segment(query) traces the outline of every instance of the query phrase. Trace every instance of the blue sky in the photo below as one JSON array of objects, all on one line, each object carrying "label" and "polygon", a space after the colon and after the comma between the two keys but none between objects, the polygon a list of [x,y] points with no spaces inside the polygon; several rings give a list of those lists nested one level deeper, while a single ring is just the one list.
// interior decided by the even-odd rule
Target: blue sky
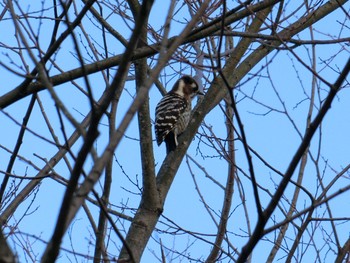
[{"label": "blue sky", "polygon": [[[239,112],[243,121],[249,145],[279,171],[284,172],[300,142],[300,137],[284,113],[272,112],[264,116],[267,110],[252,99],[280,110],[283,109],[272,87],[274,85],[286,107],[289,115],[302,134],[304,133],[309,101],[305,100],[306,94],[310,95],[312,76],[296,59],[289,51],[279,51],[268,56],[268,60],[273,58],[273,62],[267,68],[261,69],[267,62],[263,61],[252,70],[250,74],[259,73],[260,77],[246,82],[236,90]],[[55,225],[65,187],[51,180],[43,180],[38,191],[23,203],[9,223],[13,224],[21,218],[29,204],[34,201],[28,212],[30,216],[23,217],[16,230],[26,233],[8,241],[18,254],[21,262],[25,260],[25,254],[16,243],[29,241],[39,260],[45,244],[32,237],[36,236],[48,241],[52,234],[52,229]],[[322,124],[322,142],[319,168],[324,172],[324,181],[328,182],[349,163],[350,152],[349,143],[350,117],[347,113],[350,100],[349,88],[340,92]],[[163,215],[187,230],[212,235],[216,233],[216,228],[199,197],[185,159],[184,159],[167,198]],[[128,129],[115,154],[117,161],[114,167],[113,183],[110,201],[120,211],[119,205],[137,208],[139,200],[139,190],[133,183],[138,182],[141,187],[141,168],[136,117]],[[193,258],[206,257],[212,245],[188,235],[174,235],[155,232],[144,254],[143,262],[150,262],[155,259],[152,250],[159,256],[159,246],[155,241],[161,239],[164,246],[182,252],[190,245],[188,252]],[[348,46],[335,44],[328,46],[316,45],[317,72],[329,82],[334,82],[338,75],[333,69],[341,69],[349,55]],[[188,150],[188,154],[204,167],[207,173],[221,183],[225,184],[227,173],[227,163],[217,156],[216,152],[199,141],[197,136]],[[76,251],[83,253],[93,250],[92,238],[93,232],[85,212],[81,209],[64,239],[63,247],[70,248],[72,242]],[[57,93],[73,115],[80,121],[88,111],[90,107],[85,97],[69,83],[56,87]],[[31,160],[40,168],[45,163],[33,154],[49,159],[56,151],[56,147],[27,132],[20,154]],[[220,212],[224,192],[204,175],[201,170],[190,162],[202,195],[215,214]],[[339,23],[344,20],[344,13],[340,10],[315,25],[315,39],[330,39],[334,37],[345,37],[349,35],[349,27],[340,28]],[[236,246],[241,247],[245,242],[246,227],[243,208],[239,198],[234,198],[231,217],[228,227],[230,237]],[[12,150],[16,141],[19,127],[4,114],[0,113],[2,127],[0,144]],[[272,192],[280,177],[264,166],[257,158],[253,157],[257,181]],[[74,50],[70,39],[62,45],[55,62],[64,70],[76,68],[79,64],[72,54]],[[205,123],[210,126],[218,137],[225,138],[226,134],[223,115],[218,106],[205,117]],[[55,130],[63,140],[53,101],[47,91],[38,93],[44,104],[46,113],[51,119]],[[255,226],[256,214],[250,181],[241,173],[237,173],[244,187],[249,215],[251,220],[251,227]],[[165,19],[168,3],[157,0],[153,9],[150,20],[152,25],[156,30],[160,29]],[[117,124],[121,119],[135,95],[134,81],[127,83],[118,108]],[[37,104],[28,126],[34,131],[51,140]],[[347,217],[349,193],[345,193],[331,202],[334,216]],[[309,158],[303,185],[312,193],[318,192],[315,168]],[[0,74],[4,82],[0,90],[2,95],[20,83],[22,79],[2,68]],[[21,122],[30,98],[26,98],[4,110]],[[103,119],[100,128],[101,135],[96,142],[95,147],[98,154],[102,152],[107,142],[107,120]],[[13,170],[13,174],[34,176],[37,172],[25,162],[18,160]],[[97,99],[106,86],[99,74],[88,76],[94,90]],[[183,27],[187,12],[182,11],[177,14],[179,21],[172,23],[170,36],[177,35]],[[260,242],[253,257],[253,263],[260,256],[269,252],[273,236],[269,236],[269,241]],[[238,166],[247,172],[247,165],[241,144],[236,142],[236,154]],[[41,47],[45,50],[50,40],[45,36],[51,32],[52,21],[48,26],[41,27],[40,40]],[[165,146],[158,147],[154,142],[156,169],[158,170],[165,156]],[[161,96],[154,86],[150,92],[150,108],[153,117],[155,107]],[[94,25],[84,20],[88,34],[97,41],[101,41],[101,35]],[[293,50],[308,63],[311,50],[311,45],[304,47],[299,47]],[[328,89],[319,82],[320,88],[316,98],[314,116],[319,106],[319,101],[324,99]],[[109,45],[110,56],[121,53],[122,48],[111,36]],[[11,33],[0,36],[0,41],[9,45],[16,45],[12,29]],[[4,150],[0,148],[1,170],[5,170],[10,155]],[[109,242],[109,253],[117,255],[120,244],[118,239]],[[56,172],[69,179],[69,171],[63,163],[54,168]],[[115,15],[111,15],[108,22],[118,25],[118,30],[125,29],[124,20],[117,20]],[[348,184],[349,175],[345,175],[334,187],[331,193]],[[299,210],[311,203],[303,193],[297,206]],[[11,21],[5,19],[0,22],[0,31],[4,32],[8,28],[12,28]],[[312,153],[317,155],[319,131],[311,144]],[[1,47],[1,62],[8,63],[7,49]],[[344,230],[341,243],[345,242],[349,235],[347,224],[343,225]],[[158,225],[160,230],[171,230],[161,222],[169,223],[164,217]],[[73,259],[70,254],[63,254],[57,262],[67,262],[68,258]],[[267,205],[269,197],[261,191],[262,205]],[[328,231],[329,225],[322,224],[324,231],[317,234],[317,238],[323,239],[322,233]],[[311,252],[304,257],[306,263],[314,259],[314,254]],[[94,216],[98,218],[98,211],[94,206],[88,205]],[[120,229],[128,226],[127,222],[122,222],[115,218]],[[30,10],[40,9],[40,4],[35,2],[30,5]],[[305,30],[300,36],[310,40],[309,31]],[[285,194],[290,198],[294,189],[291,185]],[[339,54],[326,66],[324,62],[335,54]],[[85,165],[86,172],[93,164],[90,158]],[[168,78],[168,91],[176,80]],[[174,70],[169,66],[163,73],[171,74]],[[16,59],[16,63],[21,63],[14,53],[10,53],[11,58]],[[72,126],[67,123],[66,128],[68,135],[72,130]],[[169,260],[177,255],[167,250]],[[82,141],[72,148],[77,153]],[[130,32],[125,30],[125,38],[129,38]],[[197,145],[200,145],[202,153],[197,152]],[[173,262],[180,262],[180,258],[173,258]],[[272,82],[266,77],[269,71]],[[198,133],[203,133],[204,128],[200,127]],[[96,190],[101,191],[100,185],[96,185]],[[320,207],[319,213],[324,212],[324,207]],[[235,197],[239,192],[235,185]],[[291,229],[289,234],[292,238],[294,233]],[[57,70],[52,70],[52,74],[58,74]],[[205,83],[205,88],[209,87],[210,83]],[[280,212],[276,212],[275,217],[280,216]],[[86,262],[80,258],[76,262]],[[349,10],[349,5],[345,5],[345,9]],[[215,237],[206,237],[212,241]],[[19,190],[25,185],[21,183]],[[133,214],[127,210],[125,214]],[[83,85],[81,78],[78,83]],[[186,73],[193,73],[188,69]],[[47,14],[53,11],[49,9]],[[188,65],[176,65],[184,67]]]}]

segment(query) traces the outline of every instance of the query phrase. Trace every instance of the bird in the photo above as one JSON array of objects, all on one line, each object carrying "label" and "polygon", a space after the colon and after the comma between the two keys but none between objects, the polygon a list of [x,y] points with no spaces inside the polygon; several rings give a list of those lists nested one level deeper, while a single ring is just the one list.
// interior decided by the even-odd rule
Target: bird
[{"label": "bird", "polygon": [[197,95],[204,95],[199,89],[198,83],[190,76],[184,75],[179,79],[178,79],[172,88],[159,102],[156,107],[155,114],[155,128],[156,140],[159,147],[164,140],[166,147],[167,154],[175,150],[178,144],[178,140],[177,139],[180,134],[184,132],[190,120],[191,114],[191,100]]}]

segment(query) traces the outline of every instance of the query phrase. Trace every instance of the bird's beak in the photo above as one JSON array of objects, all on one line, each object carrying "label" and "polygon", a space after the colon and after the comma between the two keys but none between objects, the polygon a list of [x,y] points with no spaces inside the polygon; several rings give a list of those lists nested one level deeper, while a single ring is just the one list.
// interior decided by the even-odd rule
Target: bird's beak
[{"label": "bird's beak", "polygon": [[197,95],[202,96],[206,95],[202,92],[203,91],[198,90]]}]

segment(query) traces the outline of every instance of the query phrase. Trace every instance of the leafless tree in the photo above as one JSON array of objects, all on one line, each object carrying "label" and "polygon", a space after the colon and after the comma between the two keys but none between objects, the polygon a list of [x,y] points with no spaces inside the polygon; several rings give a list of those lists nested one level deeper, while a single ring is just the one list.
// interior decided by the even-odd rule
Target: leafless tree
[{"label": "leafless tree", "polygon": [[[70,0],[31,2],[5,0],[1,2],[0,26],[1,72],[0,117],[2,128],[0,148],[2,182],[0,188],[0,262],[159,262],[350,262],[349,220],[350,117],[348,107],[350,100],[347,76],[350,70],[349,50],[350,32],[349,12],[350,6],[347,0],[286,1],[282,0],[244,1],[151,1]],[[177,149],[166,155],[164,146],[155,147],[153,127],[155,105],[182,74],[193,75],[206,95],[196,99],[189,126],[180,137]]]}]

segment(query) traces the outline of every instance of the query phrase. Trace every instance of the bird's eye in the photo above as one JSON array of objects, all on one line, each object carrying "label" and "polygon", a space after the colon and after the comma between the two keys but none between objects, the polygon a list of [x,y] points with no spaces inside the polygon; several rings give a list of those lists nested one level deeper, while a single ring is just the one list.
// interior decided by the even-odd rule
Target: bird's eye
[{"label": "bird's eye", "polygon": [[198,91],[198,87],[196,83],[192,83],[191,85],[192,89],[193,92],[197,92]]}]

